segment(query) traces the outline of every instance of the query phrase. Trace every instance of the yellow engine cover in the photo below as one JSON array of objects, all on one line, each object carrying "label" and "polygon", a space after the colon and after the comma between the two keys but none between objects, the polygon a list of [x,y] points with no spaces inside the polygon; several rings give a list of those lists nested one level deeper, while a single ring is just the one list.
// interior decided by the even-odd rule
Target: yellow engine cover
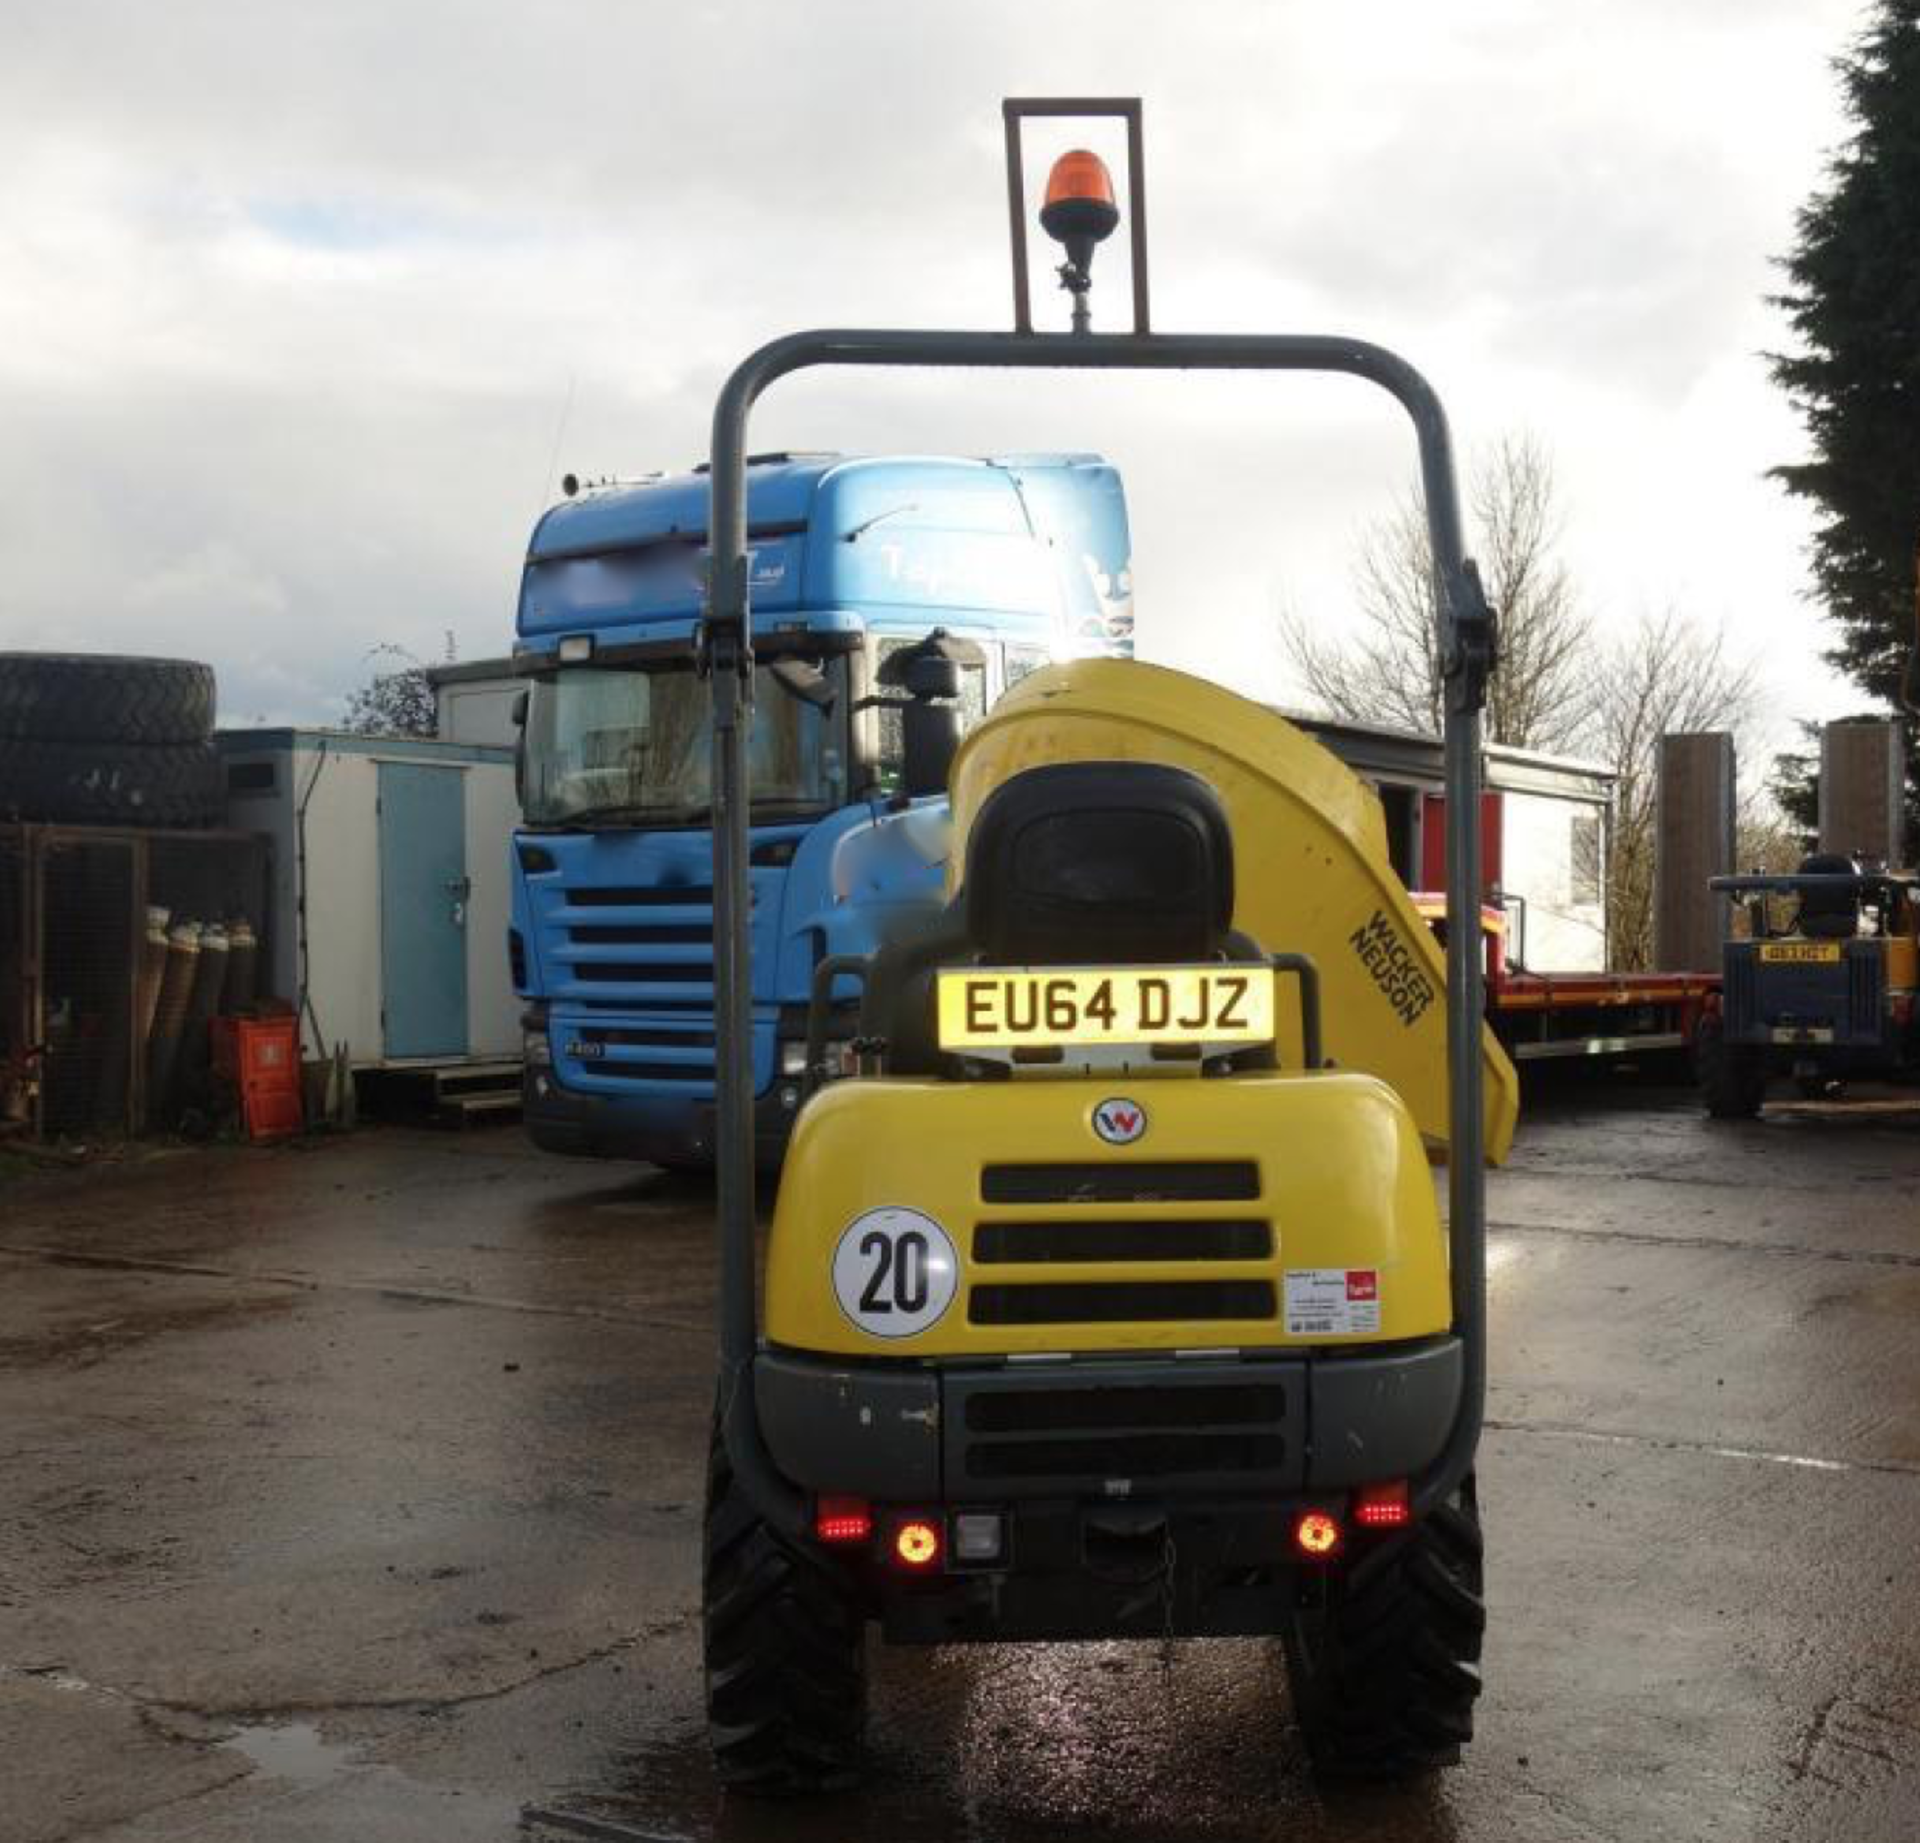
[{"label": "yellow engine cover", "polygon": [[[1266,708],[1187,674],[1128,660],[1090,659],[1038,670],[1009,691],[961,746],[951,776],[956,875],[973,816],[992,789],[1023,770],[1059,761],[1119,760],[1165,762],[1198,773],[1225,803],[1236,855],[1236,926],[1269,951],[1302,951],[1315,959],[1321,978],[1326,1053],[1337,1065],[1378,1075],[1401,1095],[1430,1146],[1448,1143],[1445,958],[1391,865],[1378,797],[1336,757]],[[1517,1072],[1491,1030],[1483,1028],[1485,1149],[1494,1163],[1504,1161],[1516,1126],[1519,1094]],[[1282,1059],[1299,1066],[1298,1009],[1282,1002]]]},{"label": "yellow engine cover", "polygon": [[826,1088],[802,1108],[784,1166],[767,1258],[765,1327],[772,1342],[792,1349],[866,1357],[988,1357],[1018,1353],[1357,1345],[1435,1335],[1450,1326],[1446,1247],[1427,1159],[1410,1115],[1390,1088],[1367,1075],[1327,1072],[1218,1078],[1043,1078],[988,1082],[860,1078]]}]

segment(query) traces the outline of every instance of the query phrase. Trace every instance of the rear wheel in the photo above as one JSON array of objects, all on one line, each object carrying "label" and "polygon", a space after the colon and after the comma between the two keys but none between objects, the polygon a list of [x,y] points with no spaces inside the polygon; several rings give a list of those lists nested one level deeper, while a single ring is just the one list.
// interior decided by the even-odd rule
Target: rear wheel
[{"label": "rear wheel", "polygon": [[709,1464],[703,1594],[707,1716],[717,1775],[724,1788],[750,1794],[776,1796],[843,1788],[856,1780],[864,1730],[866,1694],[864,1618],[846,1579],[836,1570],[778,1536],[747,1502],[730,1470],[716,1412]]},{"label": "rear wheel", "polygon": [[1485,1624],[1481,1531],[1472,1476],[1447,1500],[1415,1526],[1364,1550],[1353,1560],[1305,1578],[1285,1639],[1295,1711],[1316,1771],[1330,1777],[1385,1781],[1404,1779],[1456,1762],[1473,1729],[1473,1706],[1481,1691],[1480,1660]]},{"label": "rear wheel", "polygon": [[1766,1073],[1763,1060],[1753,1046],[1727,1043],[1721,1021],[1710,1017],[1698,1026],[1695,1043],[1695,1064],[1702,1095],[1709,1116],[1718,1119],[1751,1118],[1759,1112],[1765,1093]]}]

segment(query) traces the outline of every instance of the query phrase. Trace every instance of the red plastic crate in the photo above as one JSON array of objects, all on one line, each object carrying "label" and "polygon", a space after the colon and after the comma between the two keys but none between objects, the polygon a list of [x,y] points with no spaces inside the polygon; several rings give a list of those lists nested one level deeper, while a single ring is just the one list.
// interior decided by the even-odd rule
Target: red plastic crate
[{"label": "red plastic crate", "polygon": [[300,1082],[298,1023],[292,1015],[263,1018],[216,1017],[212,1022],[212,1057],[215,1069],[232,1083],[241,1097],[243,1121],[250,1137],[257,1140],[282,1136],[299,1131],[303,1121]]}]

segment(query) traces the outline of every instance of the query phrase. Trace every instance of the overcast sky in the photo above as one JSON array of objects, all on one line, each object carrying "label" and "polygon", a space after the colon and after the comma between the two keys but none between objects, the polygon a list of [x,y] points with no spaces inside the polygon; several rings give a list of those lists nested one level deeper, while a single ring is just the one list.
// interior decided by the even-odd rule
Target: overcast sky
[{"label": "overcast sky", "polygon": [[[1800,205],[1842,132],[1830,62],[1860,21],[1857,0],[1452,0],[901,4],[573,0],[61,3],[8,9],[0,105],[0,645],[191,653],[216,663],[225,722],[332,720],[378,644],[477,659],[506,651],[525,537],[563,471],[630,474],[703,458],[712,396],[728,368],[761,339],[808,324],[1005,325],[1009,317],[998,101],[1003,94],[1140,94],[1145,98],[1156,324],[1163,330],[1345,331],[1394,344],[1440,386],[1463,448],[1524,428],[1554,455],[1584,611],[1600,627],[1670,602],[1759,657],[1777,714],[1832,715],[1860,701],[1817,660],[1827,636],[1804,594],[1806,515],[1763,477],[1804,440],[1760,356],[1787,336],[1765,299]],[[1133,510],[1141,652],[1270,695],[1288,692],[1272,630],[1283,605],[1339,621],[1356,534],[1411,477],[1410,440],[1388,402],[1357,383],[827,375],[778,386],[755,421],[754,445],[940,451],[1098,447],[1123,467]],[[1125,264],[1116,245],[1098,264],[1097,323],[1121,324]]]}]

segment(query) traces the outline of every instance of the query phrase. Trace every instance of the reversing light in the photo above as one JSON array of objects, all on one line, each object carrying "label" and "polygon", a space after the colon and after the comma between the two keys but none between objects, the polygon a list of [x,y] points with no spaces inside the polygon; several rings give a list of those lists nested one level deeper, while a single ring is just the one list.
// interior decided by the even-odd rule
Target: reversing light
[{"label": "reversing light", "polygon": [[594,638],[591,634],[563,636],[558,642],[557,655],[559,662],[563,664],[583,663],[591,659],[594,653]]},{"label": "reversing light", "polygon": [[840,1545],[864,1543],[873,1535],[874,1523],[870,1505],[862,1498],[844,1496],[822,1496],[816,1502],[814,1528],[816,1539],[823,1543]]},{"label": "reversing light", "polygon": [[957,1562],[980,1565],[993,1563],[1002,1559],[1005,1547],[1005,1521],[999,1512],[959,1512],[953,1518],[953,1550]]},{"label": "reversing light", "polygon": [[895,1528],[893,1543],[894,1556],[905,1567],[915,1570],[928,1570],[940,1560],[942,1539],[938,1525],[931,1521],[917,1518],[904,1521]]},{"label": "reversing light", "polygon": [[1340,1545],[1341,1531],[1337,1519],[1326,1511],[1310,1510],[1299,1515],[1294,1526],[1294,1542],[1298,1552],[1310,1559],[1321,1560],[1332,1556]]},{"label": "reversing light", "polygon": [[1356,1525],[1370,1529],[1386,1529],[1404,1527],[1412,1521],[1410,1494],[1407,1481],[1402,1479],[1366,1486],[1355,1493],[1351,1514]]}]

